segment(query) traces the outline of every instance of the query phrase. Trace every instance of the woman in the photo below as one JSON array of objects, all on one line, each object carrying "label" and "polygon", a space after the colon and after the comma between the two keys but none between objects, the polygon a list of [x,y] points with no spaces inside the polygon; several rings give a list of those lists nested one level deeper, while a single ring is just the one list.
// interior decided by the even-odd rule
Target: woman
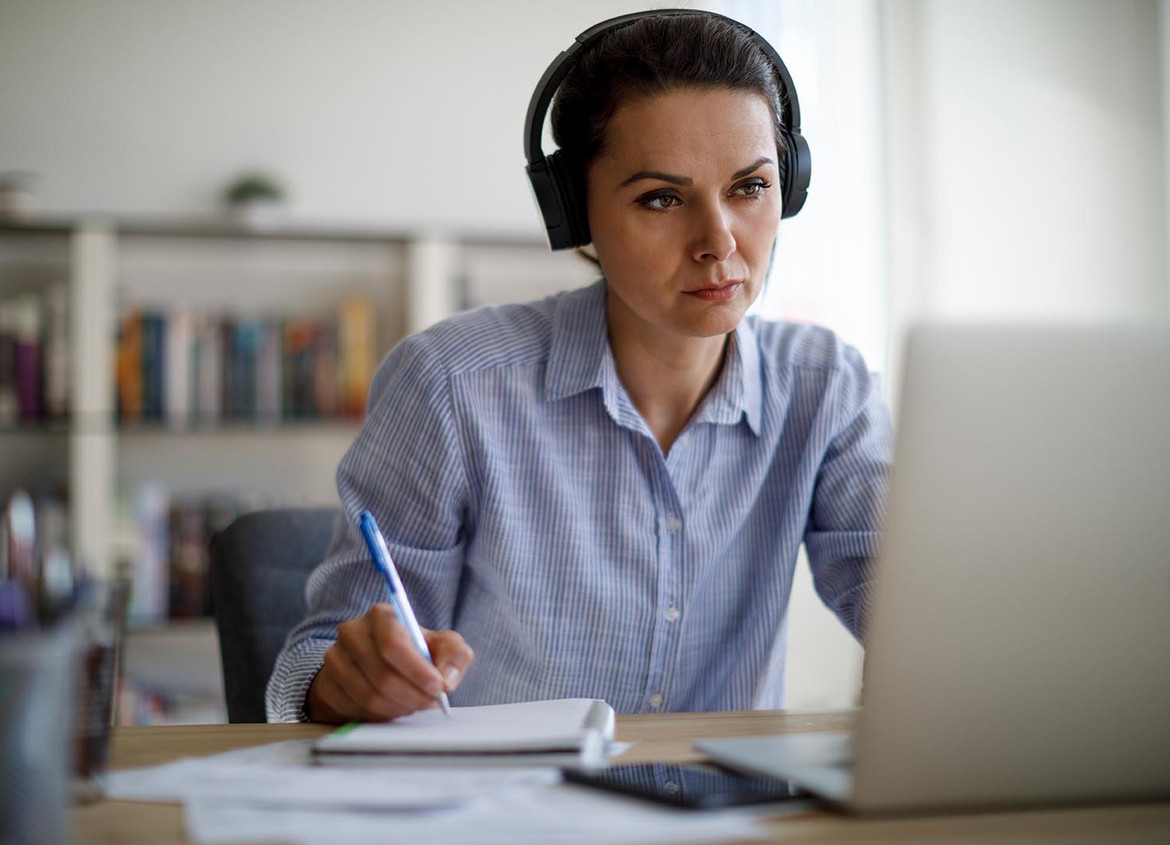
[{"label": "woman", "polygon": [[[782,707],[787,605],[799,545],[805,542],[817,591],[855,635],[860,636],[869,558],[873,555],[891,445],[888,415],[860,355],[820,328],[772,323],[743,315],[763,287],[782,210],[785,153],[775,67],[743,28],[711,14],[650,15],[614,28],[580,53],[558,91],[551,122],[569,180],[581,194],[603,279],[590,287],[531,303],[463,314],[398,344],[373,379],[366,425],[337,470],[346,523],[308,584],[309,616],[290,636],[267,690],[270,720],[386,720],[430,706],[444,689],[456,705],[577,696],[602,697],[620,712]],[[394,615],[353,523],[363,508],[374,512],[429,641],[435,665],[420,657]]]}]

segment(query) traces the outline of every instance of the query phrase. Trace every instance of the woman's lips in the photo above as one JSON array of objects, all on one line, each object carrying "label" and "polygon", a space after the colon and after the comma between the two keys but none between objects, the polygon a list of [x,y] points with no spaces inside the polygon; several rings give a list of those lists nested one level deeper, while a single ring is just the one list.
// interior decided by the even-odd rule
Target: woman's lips
[{"label": "woman's lips", "polygon": [[729,300],[739,292],[743,285],[741,281],[733,281],[720,286],[711,286],[693,290],[685,291],[686,295],[705,301],[710,301],[715,302]]}]

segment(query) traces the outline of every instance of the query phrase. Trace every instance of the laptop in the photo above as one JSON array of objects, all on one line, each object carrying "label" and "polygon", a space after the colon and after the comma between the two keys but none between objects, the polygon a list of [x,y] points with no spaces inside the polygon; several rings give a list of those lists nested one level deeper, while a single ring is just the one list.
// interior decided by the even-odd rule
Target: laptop
[{"label": "laptop", "polygon": [[890,495],[870,607],[862,708],[855,733],[698,740],[694,747],[716,762],[747,773],[790,779],[816,794],[856,813],[910,812],[1170,798],[1170,330],[1165,326],[933,326],[918,327],[909,334]]}]

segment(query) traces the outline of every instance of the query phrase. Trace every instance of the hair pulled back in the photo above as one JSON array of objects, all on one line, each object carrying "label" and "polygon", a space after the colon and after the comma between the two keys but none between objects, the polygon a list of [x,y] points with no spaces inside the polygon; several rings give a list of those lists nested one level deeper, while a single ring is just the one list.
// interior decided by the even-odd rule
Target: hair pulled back
[{"label": "hair pulled back", "polygon": [[593,160],[606,150],[606,127],[618,108],[628,100],[659,95],[678,88],[720,88],[758,93],[768,102],[779,152],[778,164],[782,181],[787,178],[781,128],[781,99],[772,63],[747,32],[731,22],[702,13],[647,17],[612,31],[582,54],[559,86],[551,113],[551,132],[581,197],[585,197],[586,173]]}]

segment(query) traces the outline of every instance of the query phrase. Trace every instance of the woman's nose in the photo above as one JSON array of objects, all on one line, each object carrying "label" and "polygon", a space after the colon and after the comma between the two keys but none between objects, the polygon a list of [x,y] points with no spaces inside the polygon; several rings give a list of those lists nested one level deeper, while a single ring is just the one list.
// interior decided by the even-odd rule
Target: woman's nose
[{"label": "woman's nose", "polygon": [[735,250],[736,242],[726,210],[717,204],[702,211],[696,225],[696,231],[691,254],[696,262],[715,263],[726,260]]}]

